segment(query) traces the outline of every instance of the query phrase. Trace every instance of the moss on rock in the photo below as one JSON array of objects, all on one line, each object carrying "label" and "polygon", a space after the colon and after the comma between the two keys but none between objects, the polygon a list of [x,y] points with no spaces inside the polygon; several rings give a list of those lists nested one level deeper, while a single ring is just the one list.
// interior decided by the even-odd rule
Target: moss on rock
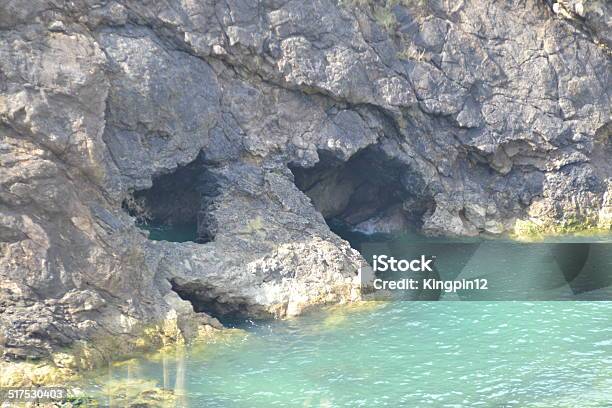
[{"label": "moss on rock", "polygon": [[608,233],[611,231],[612,224],[600,218],[579,218],[569,217],[564,219],[560,222],[544,221],[533,219],[526,220],[518,219],[514,225],[513,238],[520,240],[542,240],[549,237],[568,235],[575,235],[579,236],[588,235],[596,235]]},{"label": "moss on rock", "polygon": [[133,335],[113,335],[99,336],[89,341],[77,341],[69,348],[57,351],[52,354],[50,359],[42,359],[38,361],[10,361],[0,362],[0,386],[60,386],[72,381],[76,381],[82,373],[102,366],[106,363],[158,351],[164,348],[178,345],[183,346],[190,342],[198,342],[212,337],[224,331],[211,326],[199,324],[194,319],[194,327],[190,327],[190,334],[179,327],[177,319],[166,319],[156,324],[143,326],[135,330]]}]

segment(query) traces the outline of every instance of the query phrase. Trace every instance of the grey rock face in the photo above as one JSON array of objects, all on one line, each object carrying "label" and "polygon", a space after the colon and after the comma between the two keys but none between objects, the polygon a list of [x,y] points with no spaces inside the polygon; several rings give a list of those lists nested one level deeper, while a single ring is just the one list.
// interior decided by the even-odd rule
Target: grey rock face
[{"label": "grey rock face", "polygon": [[[63,2],[0,0],[0,347],[8,358],[43,357],[62,347],[101,335],[125,336],[171,312],[189,318],[193,310],[217,315],[282,316],[296,314],[311,304],[356,299],[356,274],[362,258],[328,229],[323,216],[336,216],[361,231],[389,231],[412,224],[426,233],[465,235],[508,232],[518,219],[551,224],[573,221],[606,224],[612,219],[610,152],[610,5],[606,2],[585,2],[583,14],[555,15],[546,1],[440,1],[358,2],[265,0],[131,1],[84,0]],[[200,244],[148,240],[125,209],[140,193],[146,206],[159,205],[151,215],[146,207],[141,214],[197,222]],[[156,201],[154,183],[196,162],[215,187],[199,178],[176,176],[176,187],[192,182],[193,195],[167,189]],[[174,204],[182,217],[169,217]]]}]

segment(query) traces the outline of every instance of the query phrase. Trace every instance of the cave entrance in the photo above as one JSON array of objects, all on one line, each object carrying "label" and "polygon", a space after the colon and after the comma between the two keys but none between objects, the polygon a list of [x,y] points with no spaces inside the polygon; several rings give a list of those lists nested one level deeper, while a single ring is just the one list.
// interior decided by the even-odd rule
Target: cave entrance
[{"label": "cave entrance", "polygon": [[274,317],[271,313],[261,306],[250,303],[244,298],[228,297],[227,294],[217,288],[198,282],[192,282],[186,281],[180,278],[175,278],[170,281],[173,291],[178,294],[180,298],[190,302],[193,307],[195,312],[202,312],[217,319],[226,327],[242,327],[250,322],[261,320],[267,320]]},{"label": "cave entrance", "polygon": [[190,242],[205,243],[213,240],[216,232],[216,225],[210,215],[212,201],[218,193],[218,187],[216,179],[201,153],[196,160],[184,166],[180,166],[170,173],[154,177],[151,188],[133,192],[123,201],[123,206],[131,216],[135,217],[137,226],[149,232],[149,239],[154,240],[176,242]]},{"label": "cave entrance", "polygon": [[309,168],[290,166],[297,187],[310,197],[316,209],[321,213],[332,230],[343,238],[351,242],[351,234],[398,233],[420,229],[424,216],[428,213],[432,213],[435,205],[432,197],[427,193],[425,184],[421,177],[407,165],[389,157],[376,145],[362,150],[344,162],[324,150],[319,152],[320,161],[314,166]]}]

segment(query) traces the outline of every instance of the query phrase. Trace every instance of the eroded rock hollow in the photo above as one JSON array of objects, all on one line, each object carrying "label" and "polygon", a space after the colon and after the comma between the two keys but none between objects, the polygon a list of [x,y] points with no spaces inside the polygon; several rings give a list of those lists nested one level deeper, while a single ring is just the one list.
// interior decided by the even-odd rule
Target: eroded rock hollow
[{"label": "eroded rock hollow", "polygon": [[181,242],[191,241],[201,243],[206,243],[213,240],[218,229],[214,218],[210,216],[215,197],[219,194],[217,181],[212,171],[207,167],[204,157],[201,153],[196,160],[169,173],[154,177],[150,188],[133,192],[123,201],[123,206],[141,228],[151,230],[150,239],[163,240]]},{"label": "eroded rock hollow", "polygon": [[311,199],[314,206],[329,223],[340,222],[345,228],[366,233],[390,233],[421,229],[424,219],[428,218],[435,210],[435,202],[422,177],[403,162],[389,157],[375,145],[360,151],[344,162],[324,151],[319,151],[319,162],[311,168],[291,166],[297,187]]}]

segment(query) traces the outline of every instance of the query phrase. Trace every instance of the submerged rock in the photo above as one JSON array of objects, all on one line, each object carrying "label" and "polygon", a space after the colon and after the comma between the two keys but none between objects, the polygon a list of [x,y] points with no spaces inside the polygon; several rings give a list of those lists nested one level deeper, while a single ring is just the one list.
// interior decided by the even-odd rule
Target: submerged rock
[{"label": "submerged rock", "polygon": [[[497,2],[388,2],[282,1],[181,2],[119,1],[50,3],[44,0],[21,2],[0,0],[0,348],[5,360],[48,360],[61,351],[87,348],[91,361],[104,361],[124,343],[126,352],[196,338],[199,324],[218,326],[211,318],[291,316],[314,304],[351,301],[358,297],[359,254],[329,230],[323,215],[339,217],[348,224],[371,232],[405,222],[429,234],[472,235],[513,231],[517,219],[544,225],[610,225],[611,166],[609,2],[586,2],[568,18],[556,17],[544,0]],[[173,225],[195,223],[195,242],[152,241],[135,224],[135,217]],[[146,338],[134,343],[134,334]]]}]

